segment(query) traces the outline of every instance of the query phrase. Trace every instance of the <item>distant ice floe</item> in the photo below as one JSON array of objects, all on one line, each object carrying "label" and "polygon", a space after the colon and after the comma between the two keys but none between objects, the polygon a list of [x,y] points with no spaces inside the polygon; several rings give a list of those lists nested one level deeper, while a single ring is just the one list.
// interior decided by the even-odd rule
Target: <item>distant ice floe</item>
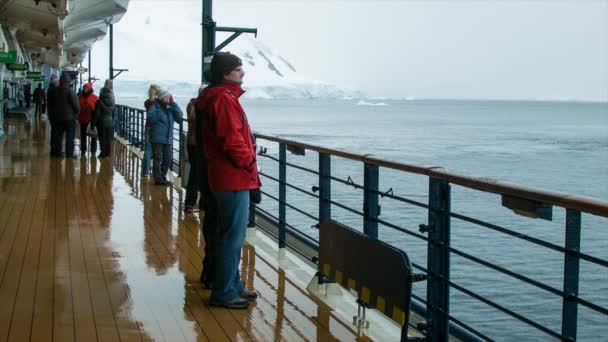
[{"label": "distant ice floe", "polygon": [[388,104],[384,102],[369,102],[362,99],[355,104],[358,106],[388,106]]}]

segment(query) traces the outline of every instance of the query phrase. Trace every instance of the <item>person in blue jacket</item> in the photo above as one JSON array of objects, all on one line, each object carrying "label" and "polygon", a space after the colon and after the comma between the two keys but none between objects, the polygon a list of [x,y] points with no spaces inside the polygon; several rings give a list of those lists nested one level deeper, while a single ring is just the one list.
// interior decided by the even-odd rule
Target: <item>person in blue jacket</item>
[{"label": "person in blue jacket", "polygon": [[183,113],[177,104],[173,102],[171,94],[166,89],[161,89],[158,94],[157,98],[152,105],[149,111],[148,117],[148,121],[150,125],[150,142],[152,145],[152,151],[154,163],[153,166],[153,175],[156,185],[172,185],[167,179],[166,175],[172,162],[172,153],[173,131],[174,122],[183,122]]}]

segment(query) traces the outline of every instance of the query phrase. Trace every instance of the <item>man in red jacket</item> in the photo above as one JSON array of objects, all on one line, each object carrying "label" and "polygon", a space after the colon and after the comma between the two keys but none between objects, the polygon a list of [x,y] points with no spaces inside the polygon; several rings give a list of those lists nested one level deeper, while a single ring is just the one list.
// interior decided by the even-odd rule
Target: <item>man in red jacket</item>
[{"label": "man in red jacket", "polygon": [[[87,128],[93,117],[93,113],[98,100],[98,96],[94,94],[93,85],[90,83],[86,83],[83,87],[83,93],[79,96],[80,110],[78,117],[78,119],[80,126],[80,148],[82,157],[86,156],[87,148],[87,133],[86,135]],[[97,146],[97,137],[91,135],[90,147],[91,155],[95,157]]]},{"label": "man in red jacket", "polygon": [[214,243],[215,247],[215,275],[213,281],[210,305],[239,309],[246,309],[250,301],[257,299],[257,293],[245,289],[239,275],[239,265],[241,252],[245,239],[249,207],[249,191],[260,187],[251,131],[245,114],[238,99],[244,92],[241,87],[244,74],[241,59],[230,53],[219,52],[214,55],[211,65],[211,85],[201,92],[196,102],[197,118],[201,123],[204,156],[208,163],[208,182],[217,206],[217,224]]}]

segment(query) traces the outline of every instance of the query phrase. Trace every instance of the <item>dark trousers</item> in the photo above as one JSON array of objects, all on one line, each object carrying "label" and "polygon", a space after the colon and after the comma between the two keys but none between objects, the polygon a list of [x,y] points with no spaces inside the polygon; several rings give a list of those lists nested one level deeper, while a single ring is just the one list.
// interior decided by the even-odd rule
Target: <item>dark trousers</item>
[{"label": "dark trousers", "polygon": [[153,174],[154,178],[157,183],[167,181],[166,175],[172,162],[172,144],[164,144],[152,143],[153,159],[154,160],[153,167]]},{"label": "dark trousers", "polygon": [[35,102],[35,111],[36,115],[38,115],[42,114],[43,110],[42,112],[42,103],[40,102]]},{"label": "dark trousers", "polygon": [[58,144],[57,133],[58,130],[57,123],[54,121],[49,120],[50,128],[50,142],[51,156],[58,156],[61,152],[61,147],[59,143]]},{"label": "dark trousers", "polygon": [[100,149],[101,151],[99,157],[102,158],[109,157],[111,154],[111,145],[113,138],[114,134],[113,127],[109,126],[109,127],[98,126],[97,129],[100,142]]},{"label": "dark trousers", "polygon": [[70,157],[74,156],[74,142],[75,136],[76,124],[74,120],[59,120],[55,122],[56,129],[55,140],[55,145],[57,148],[57,152],[61,154],[62,141],[65,135],[65,151],[66,157]]},{"label": "dark trousers", "polygon": [[204,211],[204,219],[202,225],[202,230],[205,243],[205,255],[202,263],[203,269],[201,276],[201,281],[211,283],[215,280],[216,239],[217,223],[217,205],[208,183],[208,175],[206,159],[201,156],[200,160],[201,170],[200,184],[201,198],[201,204]]},{"label": "dark trousers", "polygon": [[199,147],[195,145],[188,145],[187,147],[189,163],[190,163],[190,168],[188,177],[188,181],[186,189],[185,203],[185,207],[193,207],[195,204],[198,197],[199,191],[199,187],[201,175],[201,153]]},{"label": "dark trousers", "polygon": [[97,148],[97,138],[95,137],[91,137],[87,136],[86,131],[89,124],[87,122],[86,124],[80,123],[80,149],[82,154],[85,154],[87,150],[87,141],[90,137],[90,150],[93,156],[96,152]]}]

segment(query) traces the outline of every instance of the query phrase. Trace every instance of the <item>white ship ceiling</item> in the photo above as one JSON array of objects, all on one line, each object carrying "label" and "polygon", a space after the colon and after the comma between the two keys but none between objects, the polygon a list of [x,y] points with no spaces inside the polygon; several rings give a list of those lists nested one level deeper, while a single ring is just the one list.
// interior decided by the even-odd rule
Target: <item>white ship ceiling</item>
[{"label": "white ship ceiling", "polygon": [[94,42],[103,38],[108,29],[108,24],[118,22],[127,10],[129,0],[0,0],[0,25],[16,32],[17,41],[24,47],[25,51],[35,65],[47,65],[57,68],[67,68],[74,67],[82,61]]}]

